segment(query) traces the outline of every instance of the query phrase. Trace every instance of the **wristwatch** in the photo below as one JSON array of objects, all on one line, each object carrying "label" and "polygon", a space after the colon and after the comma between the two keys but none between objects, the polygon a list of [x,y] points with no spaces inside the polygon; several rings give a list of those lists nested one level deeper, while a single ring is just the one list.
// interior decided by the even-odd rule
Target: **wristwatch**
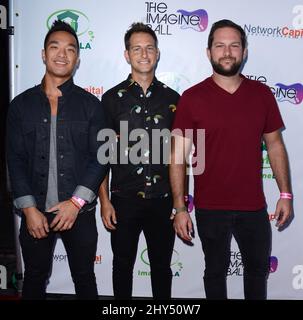
[{"label": "wristwatch", "polygon": [[174,208],[172,209],[172,213],[174,216],[178,213],[183,212],[188,212],[187,209],[187,207],[185,206],[181,206],[183,207]]}]

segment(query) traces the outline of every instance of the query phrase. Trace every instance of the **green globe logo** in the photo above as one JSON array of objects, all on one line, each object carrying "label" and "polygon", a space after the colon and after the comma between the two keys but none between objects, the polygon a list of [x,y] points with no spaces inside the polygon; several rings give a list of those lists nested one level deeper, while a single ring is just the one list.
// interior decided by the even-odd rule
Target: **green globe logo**
[{"label": "green globe logo", "polygon": [[62,9],[51,14],[47,20],[47,27],[49,30],[54,20],[59,20],[63,21],[71,25],[72,28],[74,29],[78,36],[80,36],[87,32],[88,32],[89,26],[89,20],[87,16],[84,13],[77,10],[69,9]]}]

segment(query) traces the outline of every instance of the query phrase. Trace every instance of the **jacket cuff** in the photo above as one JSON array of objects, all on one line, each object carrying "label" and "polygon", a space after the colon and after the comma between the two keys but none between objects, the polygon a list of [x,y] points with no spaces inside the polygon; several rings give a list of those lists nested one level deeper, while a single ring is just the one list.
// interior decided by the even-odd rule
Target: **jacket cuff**
[{"label": "jacket cuff", "polygon": [[31,195],[28,195],[24,196],[17,198],[13,201],[14,206],[18,209],[21,209],[31,207],[36,207],[36,202],[33,196]]},{"label": "jacket cuff", "polygon": [[93,191],[86,187],[81,185],[78,185],[75,190],[73,194],[73,196],[79,197],[80,198],[84,200],[89,203],[93,202],[93,201],[96,197],[95,193]]}]

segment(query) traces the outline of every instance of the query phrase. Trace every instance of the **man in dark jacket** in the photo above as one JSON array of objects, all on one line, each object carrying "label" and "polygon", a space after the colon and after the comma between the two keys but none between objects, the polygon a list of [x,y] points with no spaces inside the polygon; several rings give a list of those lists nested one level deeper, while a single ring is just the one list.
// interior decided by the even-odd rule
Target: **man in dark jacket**
[{"label": "man in dark jacket", "polygon": [[98,99],[73,83],[72,75],[79,62],[79,43],[75,31],[67,24],[61,21],[55,21],[45,38],[42,58],[47,70],[41,84],[30,89],[17,96],[12,102],[8,112],[7,133],[7,158],[15,208],[22,210],[22,218],[20,230],[20,240],[25,267],[23,289],[23,299],[45,299],[46,283],[51,269],[52,255],[56,234],[60,233],[67,253],[77,298],[82,299],[95,299],[98,295],[94,270],[94,263],[97,244],[97,232],[95,216],[96,195],[100,184],[106,174],[107,167],[97,162],[97,134],[106,124],[102,106]]}]

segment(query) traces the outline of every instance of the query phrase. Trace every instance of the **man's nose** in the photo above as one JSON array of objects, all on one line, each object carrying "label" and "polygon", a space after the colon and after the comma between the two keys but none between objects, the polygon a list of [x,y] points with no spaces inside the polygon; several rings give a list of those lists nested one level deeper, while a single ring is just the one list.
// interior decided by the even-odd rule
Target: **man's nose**
[{"label": "man's nose", "polygon": [[230,47],[226,46],[224,50],[224,55],[225,57],[229,57],[231,54],[231,52]]},{"label": "man's nose", "polygon": [[141,48],[141,55],[144,57],[148,56],[147,55],[147,48]]},{"label": "man's nose", "polygon": [[66,51],[66,49],[65,48],[61,48],[58,52],[58,56],[65,57],[67,56]]}]

